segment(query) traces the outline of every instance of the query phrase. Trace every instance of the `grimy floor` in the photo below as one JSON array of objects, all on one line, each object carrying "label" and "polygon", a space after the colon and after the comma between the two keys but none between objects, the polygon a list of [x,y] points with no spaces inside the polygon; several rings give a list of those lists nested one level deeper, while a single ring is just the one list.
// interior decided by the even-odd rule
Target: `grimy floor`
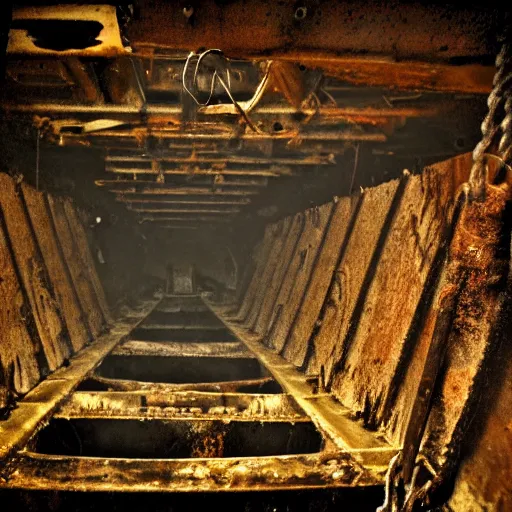
[{"label": "grimy floor", "polygon": [[[2,494],[12,508],[22,506],[24,510],[90,510],[105,506],[115,511],[135,506],[140,510],[177,510],[219,506],[240,510],[339,510],[343,504],[353,510],[373,510],[383,501],[383,490],[377,469],[374,474],[341,450],[322,427],[322,418],[312,419],[298,403],[309,398],[300,388],[296,398],[288,391],[296,389],[300,374],[269,361],[264,364],[223,322],[199,295],[173,295],[148,304],[134,318],[138,321],[113,349],[19,451],[14,470],[9,475]],[[300,383],[310,387],[310,398],[318,398],[314,384]]]}]

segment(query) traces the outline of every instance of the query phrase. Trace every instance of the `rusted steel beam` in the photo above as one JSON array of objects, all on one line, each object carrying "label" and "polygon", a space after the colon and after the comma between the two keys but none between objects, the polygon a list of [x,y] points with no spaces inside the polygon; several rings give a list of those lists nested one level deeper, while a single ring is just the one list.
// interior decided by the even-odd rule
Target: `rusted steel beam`
[{"label": "rusted steel beam", "polygon": [[243,3],[221,3],[209,0],[194,5],[193,24],[188,23],[183,11],[184,3],[153,2],[144,0],[140,2],[140,19],[128,28],[128,37],[135,48],[154,47],[182,50],[194,50],[198,48],[220,48],[229,56],[236,57],[273,56],[277,53],[325,51],[331,54],[370,53],[395,56],[403,59],[412,57],[430,60],[446,60],[454,57],[490,55],[495,49],[497,13],[489,10],[479,10],[477,16],[470,8],[460,9],[438,4],[431,7],[419,2],[405,3],[396,1],[384,3],[373,0],[362,4],[356,1],[298,5],[294,0],[281,2],[250,0]]},{"label": "rusted steel beam", "polygon": [[[241,134],[236,131],[212,133],[191,133],[179,131],[162,131],[147,129],[135,129],[132,131],[126,131],[106,130],[87,134],[88,139],[114,138],[125,139],[129,139],[133,138],[138,140],[142,137],[150,137],[162,140],[191,140],[195,141],[210,140],[230,140],[234,139],[241,140],[257,141],[272,140],[301,140],[308,141],[312,140],[319,141],[355,141],[378,142],[385,142],[388,138],[382,133],[361,133],[353,131],[336,131],[308,132],[300,133],[296,131],[289,132],[261,133],[245,133]],[[64,146],[69,141],[71,141],[83,138],[83,135],[78,135],[62,134]]]},{"label": "rusted steel beam", "polygon": [[[202,179],[186,181],[181,182],[186,186],[206,186],[239,187],[266,187],[268,183],[267,179],[264,177],[258,180],[258,177],[252,178],[247,178],[227,179],[220,176],[220,180],[215,174],[211,179]],[[159,181],[153,180],[123,179],[110,180],[100,179],[102,180],[95,180],[95,184],[99,187],[109,187],[112,185],[122,185],[126,184],[131,185],[137,184],[149,186],[158,185]],[[177,187],[181,186],[181,184],[169,182],[168,185]]]},{"label": "rusted steel beam", "polygon": [[188,357],[207,357],[209,356],[234,358],[241,357],[245,358],[254,356],[241,342],[190,342],[184,343],[171,341],[159,342],[128,340],[117,347],[112,351],[111,355],[129,355],[138,356],[142,355],[153,356],[163,356],[167,357],[171,356]]},{"label": "rusted steel beam", "polygon": [[172,460],[152,459],[133,459],[111,458],[106,466],[105,459],[99,458],[43,455],[25,451],[20,457],[16,472],[10,475],[8,482],[0,484],[4,488],[68,490],[73,491],[79,490],[118,492],[190,492],[258,490],[297,489],[335,487],[370,486],[382,484],[381,478],[366,470],[347,453],[328,452],[306,455],[295,455],[264,457],[177,459]]},{"label": "rusted steel beam", "polygon": [[187,164],[223,164],[246,165],[254,165],[258,166],[267,165],[284,165],[289,166],[298,165],[302,166],[317,165],[329,165],[336,164],[333,155],[321,156],[314,155],[303,158],[282,157],[276,158],[265,158],[245,156],[231,155],[223,157],[216,156],[213,154],[210,156],[197,156],[183,157],[171,156],[147,157],[139,155],[126,155],[116,156],[114,155],[106,156],[105,161],[108,163],[113,163],[128,162],[133,163],[137,162],[146,163],[151,163],[152,161],[163,162],[169,162]]},{"label": "rusted steel beam", "polygon": [[[307,108],[297,108],[278,105],[273,105],[257,108],[251,111],[251,117],[254,121],[267,120],[273,116],[284,116],[290,122],[297,125],[297,122],[293,122],[293,118],[299,113],[310,118],[308,125],[313,126],[335,124],[343,122],[348,123],[356,123],[362,125],[382,125],[394,119],[421,118],[431,118],[442,114],[454,107],[453,102],[451,105],[447,103],[443,108],[437,107],[395,108],[383,108],[365,107],[361,108],[353,107],[321,107],[317,109]],[[199,110],[200,114],[211,115],[222,115],[221,107],[226,105],[210,105]]]},{"label": "rusted steel beam", "polygon": [[104,103],[104,96],[93,74],[89,63],[80,62],[80,59],[73,57],[63,60],[63,63],[75,81],[82,94],[84,100],[91,103],[102,104]]},{"label": "rusted steel beam", "polygon": [[[476,94],[487,94],[491,91],[493,78],[495,71],[495,67],[476,64],[470,64],[458,66],[438,63],[410,61],[397,61],[375,57],[364,58],[350,57],[329,57],[323,56],[309,57],[298,54],[290,57],[308,67],[321,69],[324,73],[351,85],[360,86],[383,87],[388,89],[417,91],[422,92],[434,92]],[[404,117],[423,117],[422,115],[416,116],[411,112],[410,116]],[[424,117],[429,117],[428,112]]]},{"label": "rusted steel beam", "polygon": [[285,394],[277,395],[226,393],[211,393],[187,391],[168,394],[151,392],[107,392],[76,392],[55,416],[63,418],[90,417],[96,418],[131,417],[142,418],[148,413],[153,418],[167,418],[171,417],[188,418],[196,418],[216,420],[220,417],[235,420],[243,418],[260,418],[264,421],[271,419],[279,419],[283,421],[308,421],[307,416],[297,407],[292,398]]},{"label": "rusted steel beam", "polygon": [[[428,117],[433,117],[445,111],[447,107],[400,107],[394,108],[362,107],[338,107],[322,106],[317,109],[307,108],[298,108],[282,105],[269,105],[262,107],[258,107],[251,111],[251,116],[295,115],[299,112],[307,116],[318,115],[318,117],[341,121],[357,120],[361,122],[370,122],[376,118],[390,118],[403,117],[407,118]],[[97,115],[102,116],[107,115],[115,119],[130,121],[140,121],[140,108],[131,104],[122,104],[116,102],[116,104],[91,104],[93,105],[46,103],[21,104],[3,103],[0,108],[7,112],[32,114]],[[169,116],[177,122],[182,113],[182,105],[148,104],[145,111],[145,117],[149,123],[156,120],[163,121],[160,116]],[[213,105],[202,108],[198,113],[207,115],[216,114],[218,105]],[[338,60],[334,59],[321,62],[327,69],[334,68]],[[390,61],[370,61],[367,65],[371,63],[377,66],[391,65]],[[491,71],[495,68],[481,67],[482,73]],[[456,69],[466,69],[465,65]],[[424,69],[423,73],[427,74],[427,69]]]},{"label": "rusted steel beam", "polygon": [[[7,112],[13,112],[17,113],[57,115],[62,114],[67,116],[80,114],[89,115],[102,116],[107,115],[116,119],[119,115],[122,119],[140,121],[141,114],[140,108],[131,104],[105,104],[101,105],[95,104],[91,105],[79,104],[45,103],[21,104],[15,104],[3,103],[0,108]],[[182,112],[181,105],[172,106],[152,105],[148,105],[148,115],[167,115],[176,117],[178,119]]]},{"label": "rusted steel beam", "polygon": [[200,208],[188,209],[170,208],[166,208],[163,206],[160,208],[132,207],[128,206],[129,211],[148,213],[163,213],[167,214],[171,213],[196,214],[218,214],[223,215],[236,214],[240,212],[240,208],[234,208],[218,209],[208,208],[204,209]]},{"label": "rusted steel beam", "polygon": [[4,462],[15,455],[16,451],[23,448],[41,422],[49,418],[52,413],[77,386],[84,377],[97,366],[103,357],[128,334],[155,307],[155,302],[150,301],[145,303],[137,315],[131,318],[124,319],[116,325],[112,332],[100,337],[89,346],[85,348],[66,365],[55,372],[37,386],[21,400],[17,403],[17,408],[13,411],[8,419],[2,422],[0,430],[0,461]]},{"label": "rusted steel beam", "polygon": [[193,176],[197,175],[204,176],[220,175],[231,176],[257,176],[270,177],[289,176],[293,173],[290,168],[280,167],[265,169],[217,169],[213,168],[207,169],[182,168],[166,169],[159,170],[155,169],[131,167],[120,167],[108,166],[104,171],[119,174],[126,174],[139,175],[144,174],[157,175],[161,174],[168,175],[178,175]]},{"label": "rusted steel beam", "polygon": [[217,198],[215,195],[211,196],[185,197],[186,198],[176,197],[177,198],[170,197],[166,198],[154,197],[146,197],[135,194],[127,194],[116,197],[116,201],[131,204],[150,205],[181,205],[196,205],[200,206],[205,205],[219,206],[226,205],[245,205],[250,203],[250,199],[238,198],[228,199],[220,195]]},{"label": "rusted steel beam", "polygon": [[151,185],[137,186],[133,184],[121,184],[110,186],[107,191],[118,194],[140,194],[147,195],[192,196],[196,195],[217,196],[249,196],[261,193],[259,189],[244,188],[243,190],[206,187],[170,187],[172,186],[157,187],[156,184]]},{"label": "rusted steel beam", "polygon": [[[270,372],[285,391],[291,394],[300,406],[322,432],[326,434],[335,444],[338,448],[348,451],[356,456],[366,464],[387,465],[392,456],[397,452],[397,448],[386,443],[374,433],[364,429],[362,425],[350,419],[350,411],[328,394],[315,392],[312,385],[308,380],[305,374],[300,372],[294,365],[275,353],[269,350],[251,336],[246,329],[223,319],[219,313],[219,317],[261,362]],[[213,305],[209,304],[213,311],[220,312]]]},{"label": "rusted steel beam", "polygon": [[176,214],[168,216],[160,216],[156,214],[152,214],[150,215],[143,215],[142,220],[144,222],[210,222],[215,223],[230,222],[231,219],[224,217],[219,217],[207,214],[201,215],[194,214],[190,215],[182,215]]}]

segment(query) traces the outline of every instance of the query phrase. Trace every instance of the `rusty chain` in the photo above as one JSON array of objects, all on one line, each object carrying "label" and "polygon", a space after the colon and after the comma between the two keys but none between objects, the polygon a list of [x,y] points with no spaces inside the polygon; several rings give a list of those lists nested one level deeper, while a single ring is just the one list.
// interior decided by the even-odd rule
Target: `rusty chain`
[{"label": "rusty chain", "polygon": [[[471,197],[476,200],[484,200],[487,175],[486,154],[490,152],[494,141],[500,130],[502,134],[498,149],[499,155],[506,164],[512,154],[511,134],[512,120],[512,101],[511,97],[512,79],[512,51],[510,43],[504,42],[495,62],[497,70],[493,80],[493,88],[487,100],[488,112],[481,126],[482,138],[473,151],[473,165],[470,173],[469,182],[471,189]],[[505,112],[505,117],[500,124],[498,117],[501,113],[503,107]]]}]

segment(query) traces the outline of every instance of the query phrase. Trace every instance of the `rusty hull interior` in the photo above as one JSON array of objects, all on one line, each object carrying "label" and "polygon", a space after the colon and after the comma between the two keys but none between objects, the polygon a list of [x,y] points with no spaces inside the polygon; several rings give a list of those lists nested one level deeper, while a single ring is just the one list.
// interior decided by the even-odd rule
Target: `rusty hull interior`
[{"label": "rusty hull interior", "polygon": [[408,512],[430,510],[458,512],[512,511],[512,387],[510,271],[512,158],[512,17],[498,2],[455,4],[416,1],[232,0],[73,2],[23,0],[1,5],[0,184],[0,501],[4,510],[127,510],[353,511]]}]

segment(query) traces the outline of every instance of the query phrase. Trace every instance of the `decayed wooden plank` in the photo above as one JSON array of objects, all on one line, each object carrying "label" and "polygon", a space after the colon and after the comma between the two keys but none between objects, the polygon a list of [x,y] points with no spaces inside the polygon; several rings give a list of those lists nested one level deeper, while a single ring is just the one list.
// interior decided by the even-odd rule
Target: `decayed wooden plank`
[{"label": "decayed wooden plank", "polygon": [[269,341],[269,345],[274,347],[277,352],[281,352],[284,347],[291,324],[296,313],[308,282],[319,250],[329,223],[334,206],[332,202],[306,211],[305,227],[297,247],[296,256],[290,265],[288,269],[276,303],[280,313],[271,324],[273,326]]},{"label": "decayed wooden plank", "polygon": [[87,325],[85,325],[78,299],[64,261],[63,261],[50,216],[44,194],[23,183],[22,192],[27,208],[46,267],[61,310],[64,317],[74,351],[80,350],[90,339]]},{"label": "decayed wooden plank", "polygon": [[315,262],[311,278],[292,323],[283,355],[287,359],[300,368],[304,364],[308,347],[308,342],[312,334],[326,296],[331,280],[339,259],[342,244],[346,234],[356,198],[341,198],[335,203],[333,215],[328,227],[317,261]]},{"label": "decayed wooden plank", "polygon": [[273,224],[266,226],[261,246],[256,257],[256,265],[251,279],[237,314],[235,317],[238,320],[243,320],[247,315],[251,305],[265,269],[265,265],[272,250],[274,237],[277,230]]},{"label": "decayed wooden plank", "polygon": [[350,321],[355,309],[357,301],[371,262],[375,252],[381,231],[398,188],[399,183],[395,180],[375,188],[366,189],[343,255],[330,284],[325,305],[323,309],[323,315],[319,320],[321,324],[313,340],[313,353],[311,358],[308,362],[308,373],[317,374],[323,373],[327,384],[332,378],[334,365],[343,351],[343,343],[350,326]]},{"label": "decayed wooden plank", "polygon": [[66,327],[62,321],[62,313],[51,286],[46,267],[33,234],[22,200],[15,187],[14,181],[3,173],[0,177],[0,188],[1,192],[0,201],[5,219],[5,224],[14,255],[15,263],[22,281],[22,285],[26,293],[43,347],[50,371],[57,370],[70,355],[69,334]]},{"label": "decayed wooden plank", "polygon": [[112,319],[104,291],[95,266],[94,260],[91,253],[87,237],[82,223],[75,208],[70,199],[64,200],[64,210],[67,217],[72,232],[76,240],[79,251],[79,256],[83,263],[87,271],[104,318],[107,323],[111,323]]},{"label": "decayed wooden plank", "polygon": [[274,246],[267,260],[261,280],[255,292],[254,298],[251,304],[248,315],[245,319],[245,326],[254,327],[266,296],[266,292],[270,285],[274,274],[281,259],[283,247],[288,238],[289,232],[293,224],[293,220],[290,216],[273,225],[276,227],[276,237]]},{"label": "decayed wooden plank", "polygon": [[51,212],[57,232],[58,237],[71,275],[81,303],[82,309],[85,312],[91,333],[95,337],[103,330],[104,320],[87,272],[77,257],[78,253],[78,248],[72,233],[65,213],[63,204],[61,200],[49,196],[48,200]]},{"label": "decayed wooden plank", "polygon": [[[388,401],[388,413],[384,418],[386,434],[391,441],[397,444],[402,444],[413,404],[418,391],[418,387],[433,333],[437,316],[435,308],[430,308],[419,330],[418,338],[406,360],[403,361],[404,370],[397,374],[397,381],[393,394]],[[442,174],[443,186],[439,191],[449,195],[444,199],[448,201],[450,197],[455,197],[459,188],[468,178],[472,162],[472,154],[466,154],[434,165],[433,169]],[[440,275],[442,269],[438,269],[436,273]],[[490,169],[492,175],[494,169]],[[427,303],[426,308],[431,307]]]},{"label": "decayed wooden plank", "polygon": [[268,331],[270,324],[270,319],[273,315],[275,306],[279,291],[287,273],[287,270],[293,260],[296,253],[296,249],[305,225],[305,215],[302,211],[293,216],[292,224],[280,255],[276,262],[275,268],[268,286],[262,292],[264,295],[263,301],[254,326],[254,331],[262,336]]},{"label": "decayed wooden plank", "polygon": [[[450,294],[455,287],[458,291],[451,329],[445,342],[447,351],[443,366],[442,379],[436,387],[421,452],[431,463],[438,472],[439,479],[449,477],[457,469],[461,447],[467,443],[467,429],[477,414],[488,408],[490,404],[482,405],[486,399],[485,392],[492,392],[495,400],[498,391],[486,388],[489,381],[490,361],[495,358],[495,363],[505,365],[510,333],[510,222],[507,217],[512,198],[512,183],[509,175],[509,182],[498,185],[487,185],[485,201],[466,202],[462,209],[450,248],[445,280],[441,282],[440,297]],[[500,471],[506,473],[507,461],[502,459]]]},{"label": "decayed wooden plank", "polygon": [[[29,304],[20,286],[19,275],[16,270],[2,218],[0,225],[0,361],[0,368],[4,383],[0,382],[8,391],[25,394],[40,381],[40,369],[38,365],[38,354],[41,348],[38,344],[39,337],[35,327]],[[5,390],[3,400],[7,400]],[[0,407],[5,407],[7,403],[3,403]]]},{"label": "decayed wooden plank", "polygon": [[383,247],[379,263],[365,299],[360,320],[351,335],[350,347],[333,382],[332,391],[342,402],[353,410],[363,413],[364,420],[373,427],[380,424],[402,355],[410,350],[410,345],[415,343],[416,334],[411,330],[430,270],[437,253],[447,236],[455,204],[455,192],[458,188],[457,180],[453,175],[451,167],[443,169],[435,167],[425,169],[421,175],[409,178]]}]

